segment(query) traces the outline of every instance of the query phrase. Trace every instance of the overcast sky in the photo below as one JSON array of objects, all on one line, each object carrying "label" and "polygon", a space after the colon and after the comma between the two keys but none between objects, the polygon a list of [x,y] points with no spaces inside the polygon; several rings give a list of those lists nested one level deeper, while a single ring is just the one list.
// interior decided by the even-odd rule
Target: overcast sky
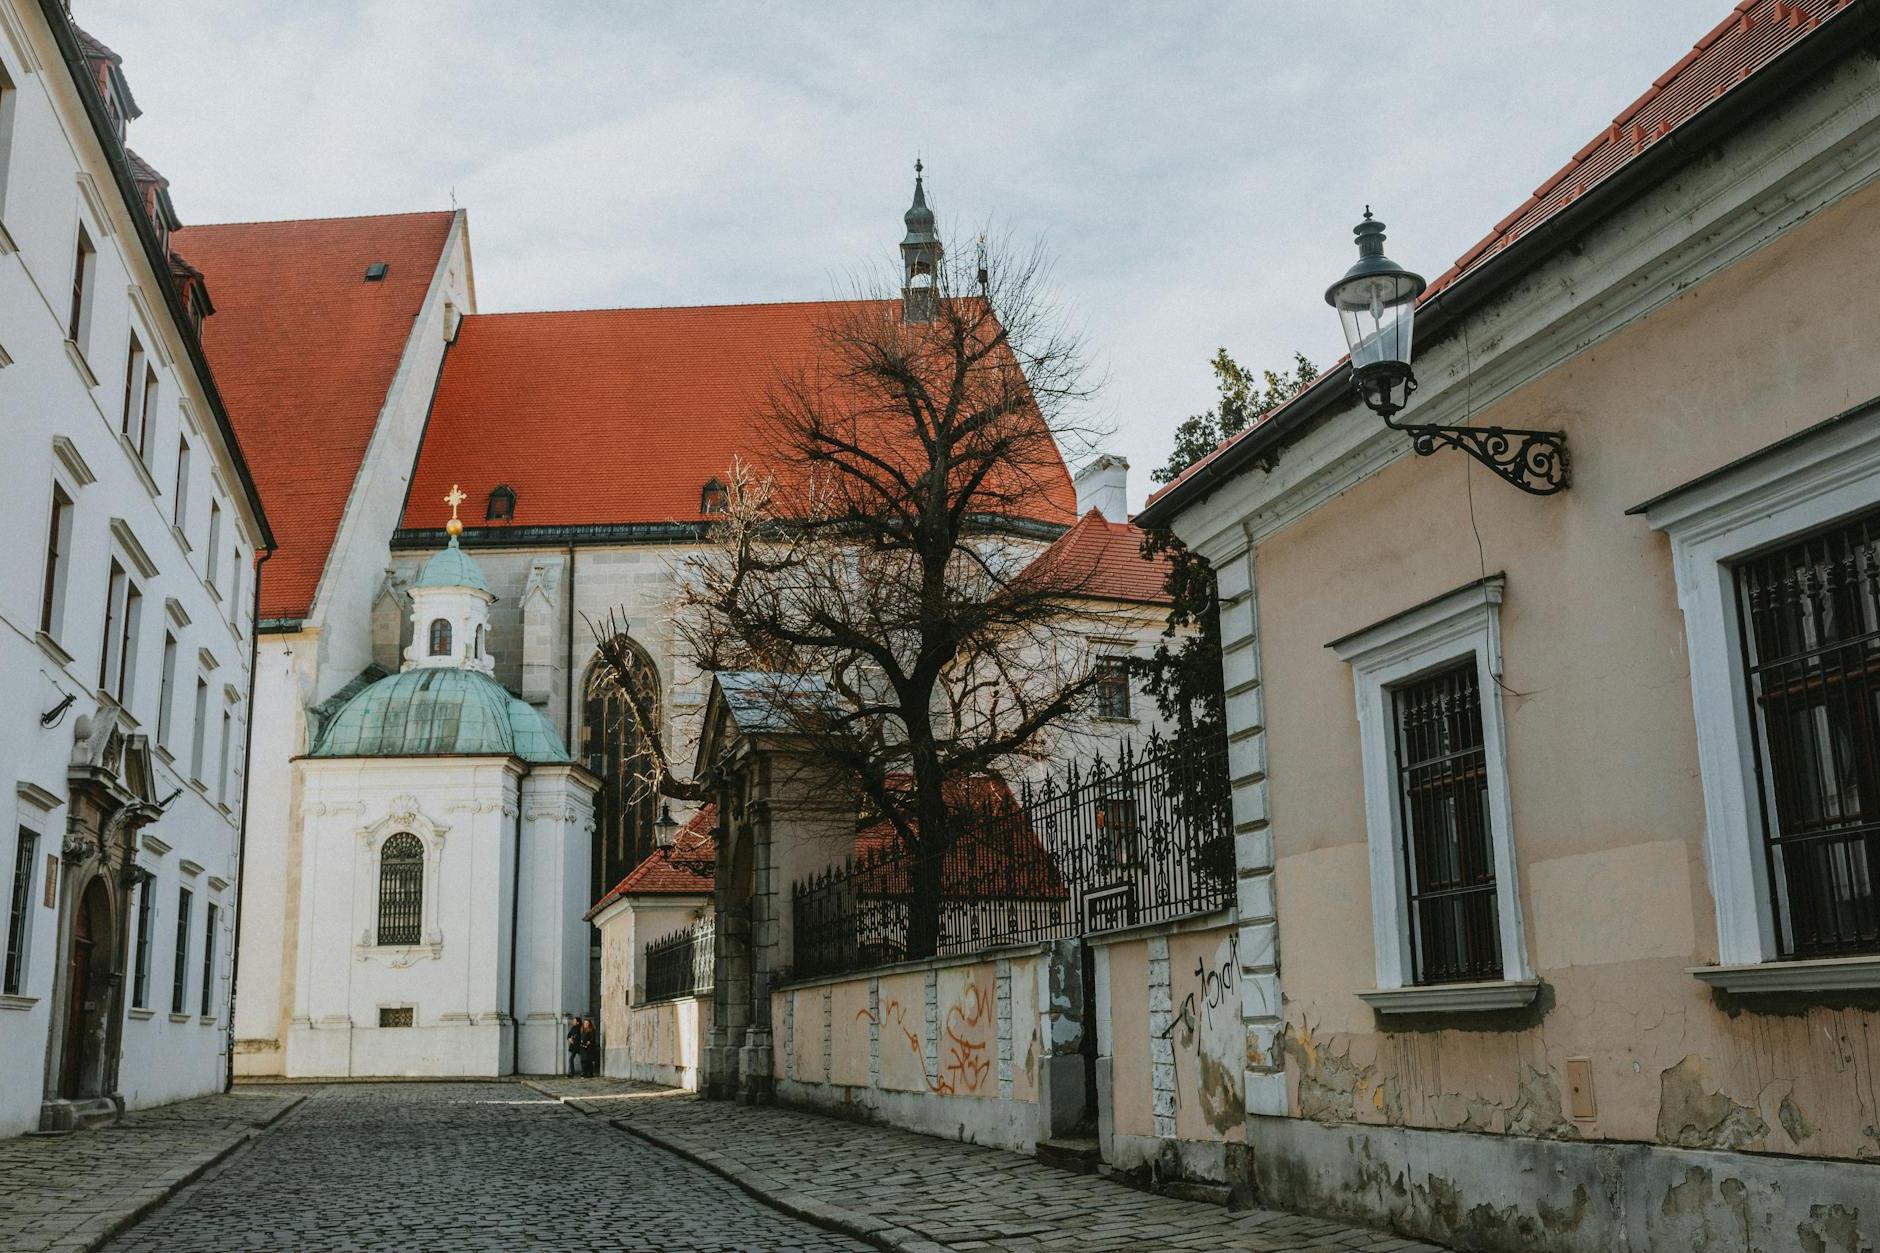
[{"label": "overcast sky", "polygon": [[1322,290],[1351,260],[1349,228],[1367,201],[1389,225],[1392,257],[1433,277],[1512,209],[1730,10],[1729,0],[1379,0],[1216,3],[660,2],[525,3],[521,0],[74,0],[75,19],[120,53],[143,113],[130,143],[166,175],[187,223],[381,213],[466,206],[482,311],[785,300],[838,295],[850,274],[892,259],[918,150],[943,227],[966,240],[986,223],[1024,238],[1042,236],[1057,260],[1055,294],[1086,338],[1103,388],[1095,411],[1132,464],[1131,502],[1139,507],[1179,420],[1212,402],[1208,358],[1223,344],[1249,366],[1284,362],[1296,347],[1324,365],[1343,350]]}]

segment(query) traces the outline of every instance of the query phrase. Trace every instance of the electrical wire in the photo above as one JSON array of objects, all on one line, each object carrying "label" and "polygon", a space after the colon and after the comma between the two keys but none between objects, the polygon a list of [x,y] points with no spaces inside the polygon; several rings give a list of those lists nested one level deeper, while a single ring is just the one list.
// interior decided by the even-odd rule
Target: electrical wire
[{"label": "electrical wire", "polygon": [[[1465,483],[1465,497],[1470,525],[1478,555],[1478,565],[1483,597],[1484,617],[1484,649],[1485,655],[1492,642],[1488,626],[1488,615],[1494,612],[1486,584],[1487,574],[1484,542],[1478,525],[1473,498],[1472,481],[1472,458],[1465,456],[1462,460]],[[1473,369],[1467,319],[1461,321],[1461,327],[1465,359],[1465,410],[1462,425],[1469,425],[1473,416]],[[1490,676],[1499,690],[1506,695],[1524,699],[1532,693],[1516,691],[1505,683],[1495,667],[1490,669]]]}]

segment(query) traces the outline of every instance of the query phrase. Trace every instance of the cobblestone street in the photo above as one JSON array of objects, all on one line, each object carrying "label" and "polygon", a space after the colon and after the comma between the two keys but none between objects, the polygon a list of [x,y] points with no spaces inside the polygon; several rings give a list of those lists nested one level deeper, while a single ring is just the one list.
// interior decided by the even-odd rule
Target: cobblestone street
[{"label": "cobblestone street", "polygon": [[579,1117],[537,1092],[518,1085],[483,1083],[348,1084],[323,1089],[252,1148],[188,1189],[108,1247],[130,1253],[242,1249],[351,1250],[365,1248],[436,1249],[861,1250],[868,1246],[776,1212],[714,1174],[599,1121]]},{"label": "cobblestone street", "polygon": [[605,1080],[549,1079],[502,1083],[396,1083],[253,1087],[132,1115],[116,1127],[64,1137],[0,1141],[0,1253],[97,1248],[133,1251],[401,1248],[405,1249],[902,1250],[911,1253],[1023,1250],[1250,1250],[1262,1253],[1432,1250],[1425,1244],[1322,1220],[1264,1210],[1240,1212],[1136,1191],[1105,1179],[1065,1173],[1012,1153],[787,1110],[705,1101],[665,1089]]}]

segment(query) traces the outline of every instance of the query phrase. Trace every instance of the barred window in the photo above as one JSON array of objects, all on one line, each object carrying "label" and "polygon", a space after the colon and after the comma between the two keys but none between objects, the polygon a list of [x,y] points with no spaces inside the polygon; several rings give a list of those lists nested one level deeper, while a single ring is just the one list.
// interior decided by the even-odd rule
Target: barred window
[{"label": "barred window", "polygon": [[408,1007],[381,1007],[378,1012],[378,1025],[382,1028],[408,1028],[414,1026],[414,1009]]},{"label": "barred window", "polygon": [[432,621],[429,628],[429,656],[449,656],[451,649],[451,624],[447,619],[439,618]]},{"label": "barred window", "polygon": [[423,847],[418,838],[411,833],[401,832],[388,837],[381,849],[377,934],[377,944],[384,946],[419,944],[421,929],[423,878]]},{"label": "barred window", "polygon": [[1404,866],[1414,984],[1502,979],[1497,898],[1481,702],[1475,657],[1394,690],[1394,701]]},{"label": "barred window", "polygon": [[1880,510],[1743,562],[1735,570],[1761,801],[1766,862],[1780,956],[1787,958],[1831,957],[1880,951],[1880,902],[1874,882],[1880,867]]},{"label": "barred window", "polygon": [[1099,660],[1096,690],[1098,715],[1105,718],[1126,719],[1132,717],[1128,659],[1111,657]]}]

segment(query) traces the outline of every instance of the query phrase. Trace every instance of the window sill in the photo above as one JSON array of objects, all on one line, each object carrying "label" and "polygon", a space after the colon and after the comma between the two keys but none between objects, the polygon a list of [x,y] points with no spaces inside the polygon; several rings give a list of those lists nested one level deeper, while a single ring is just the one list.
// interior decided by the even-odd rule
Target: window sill
[{"label": "window sill", "polygon": [[213,1015],[205,1015],[198,1018],[199,1025],[214,1026],[217,1021],[217,1017]]},{"label": "window sill", "polygon": [[175,759],[173,752],[160,742],[152,744],[152,752],[167,765],[175,767]]},{"label": "window sill", "polygon": [[134,1020],[149,1020],[155,1016],[155,1011],[149,1009],[132,1006],[127,1012],[127,1016]]},{"label": "window sill", "polygon": [[1880,988],[1880,955],[1843,958],[1769,962],[1743,965],[1691,967],[1688,973],[1708,985],[1730,993],[1819,992]]},{"label": "window sill", "polygon": [[1361,991],[1357,995],[1379,1013],[1445,1013],[1493,1011],[1525,1007],[1537,997],[1540,985],[1538,980],[1439,984]]},{"label": "window sill", "polygon": [[161,491],[149,468],[144,455],[121,429],[116,436],[126,458],[133,467],[146,491],[153,499],[161,497]]},{"label": "window sill", "polygon": [[441,941],[434,941],[425,944],[402,946],[355,945],[355,959],[361,961],[376,960],[397,969],[408,967],[423,959],[436,959],[441,955]]},{"label": "window sill", "polygon": [[188,554],[193,552],[193,548],[181,526],[173,522],[170,528],[176,541],[184,553]]},{"label": "window sill", "polygon": [[40,650],[62,668],[70,666],[75,659],[46,631],[37,631],[34,638]]},{"label": "window sill", "polygon": [[192,1016],[186,1012],[173,1012],[169,1014],[169,1020],[174,1023],[186,1023],[190,1021]]},{"label": "window sill", "polygon": [[65,339],[64,346],[68,357],[80,374],[88,389],[94,389],[99,386],[99,381],[78,345],[72,339]]},{"label": "window sill", "polygon": [[0,994],[0,1009],[24,1011],[32,1009],[39,1001],[38,997],[15,994]]}]

